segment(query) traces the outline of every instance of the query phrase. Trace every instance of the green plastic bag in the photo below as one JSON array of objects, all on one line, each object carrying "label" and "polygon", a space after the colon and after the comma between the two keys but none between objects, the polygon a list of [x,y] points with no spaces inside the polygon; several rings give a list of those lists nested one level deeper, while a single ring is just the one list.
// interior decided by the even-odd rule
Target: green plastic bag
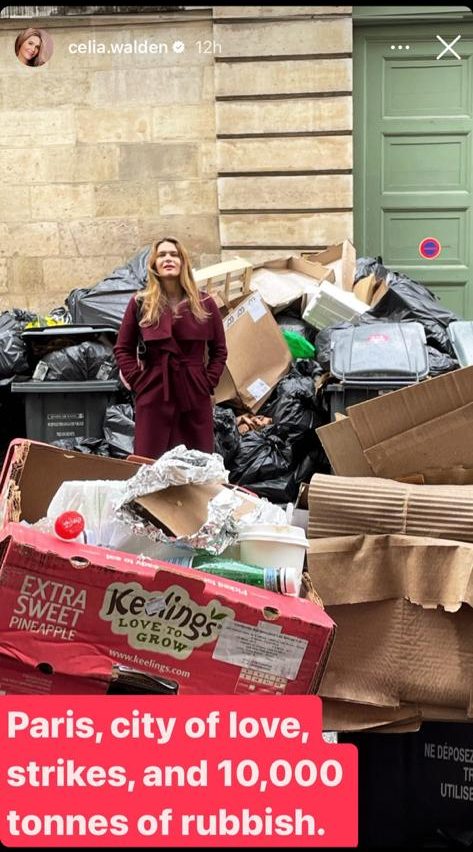
[{"label": "green plastic bag", "polygon": [[315,357],[316,349],[308,340],[298,333],[287,330],[283,330],[282,332],[287,344],[293,358],[308,358],[312,359]]}]

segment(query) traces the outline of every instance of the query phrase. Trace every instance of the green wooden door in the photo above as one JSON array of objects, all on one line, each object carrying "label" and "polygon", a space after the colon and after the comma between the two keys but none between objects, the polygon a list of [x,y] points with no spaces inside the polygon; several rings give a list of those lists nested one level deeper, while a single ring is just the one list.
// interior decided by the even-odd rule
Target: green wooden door
[{"label": "green wooden door", "polygon": [[[355,52],[354,57],[355,239],[358,255],[381,255],[386,265],[426,284],[441,298],[442,302],[465,318],[473,320],[473,278],[472,259],[473,241],[471,212],[473,185],[472,167],[473,131],[473,25],[460,23],[413,23],[408,25],[376,26],[355,29]],[[424,260],[419,253],[419,244],[426,237],[438,238],[443,249],[436,260]],[[457,60],[449,51],[441,60],[436,58],[445,47],[436,38],[438,33],[449,44],[460,32],[462,38],[452,47],[462,58]]]}]

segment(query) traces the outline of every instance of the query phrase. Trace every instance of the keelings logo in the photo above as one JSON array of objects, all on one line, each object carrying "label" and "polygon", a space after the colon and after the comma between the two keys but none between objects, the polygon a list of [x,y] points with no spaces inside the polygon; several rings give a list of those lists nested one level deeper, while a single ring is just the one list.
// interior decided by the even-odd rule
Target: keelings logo
[{"label": "keelings logo", "polygon": [[194,649],[215,640],[226,618],[234,619],[235,614],[233,610],[224,606],[217,600],[210,601],[205,607],[201,607],[192,600],[185,589],[178,585],[174,585],[160,592],[144,590],[139,583],[113,583],[107,588],[99,617],[111,623],[112,632],[119,635],[126,635],[128,643],[134,649],[162,652],[181,660],[188,658]]}]

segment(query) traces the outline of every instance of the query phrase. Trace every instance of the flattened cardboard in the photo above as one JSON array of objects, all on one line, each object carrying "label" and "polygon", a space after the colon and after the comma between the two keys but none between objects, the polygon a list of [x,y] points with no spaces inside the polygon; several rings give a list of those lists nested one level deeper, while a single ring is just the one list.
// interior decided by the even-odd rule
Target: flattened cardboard
[{"label": "flattened cardboard", "polygon": [[364,534],[404,534],[410,536],[425,536],[462,541],[473,542],[473,485],[420,485],[370,477],[343,477],[314,474],[309,489],[309,538],[320,538]]},{"label": "flattened cardboard", "polygon": [[424,721],[435,721],[463,723],[473,721],[465,718],[464,712],[451,707],[438,707],[426,706],[422,707],[415,704],[401,705],[399,709],[382,708],[350,702],[333,700],[324,698],[323,703],[323,730],[344,732],[355,731],[369,731],[377,733],[404,733],[418,731]]},{"label": "flattened cardboard", "polygon": [[431,718],[449,720],[452,710],[464,720],[473,720],[473,544],[427,538],[389,535],[385,536],[355,536],[322,539],[310,541],[308,559],[310,576],[329,613],[337,625],[337,638],[320,689],[323,698],[379,708],[386,712],[386,718],[403,706],[412,709],[413,717]]},{"label": "flattened cardboard", "polygon": [[215,391],[215,399],[217,403],[237,398],[243,407],[255,413],[259,410],[277,383],[288,371],[292,363],[292,357],[281,331],[270,311],[258,294],[254,293],[233,311],[223,320],[228,352],[226,370]]},{"label": "flattened cardboard", "polygon": [[26,665],[49,664],[54,672],[66,675],[109,676],[112,662],[133,667],[137,671],[157,673],[176,682],[181,694],[228,694],[241,693],[304,694],[317,690],[336,628],[329,616],[309,599],[289,597],[194,570],[97,547],[62,541],[21,524],[9,524],[0,535],[0,652]]},{"label": "flattened cardboard", "polygon": [[136,498],[133,502],[138,507],[145,510],[145,514],[168,534],[178,536],[184,536],[191,535],[199,530],[208,517],[208,502],[219,493],[222,487],[217,484],[211,483],[198,484],[192,483],[187,485],[170,487],[161,491]]},{"label": "flattened cardboard", "polygon": [[318,435],[335,474],[349,476],[373,476],[373,472],[364,455],[351,421],[348,417],[341,417],[332,423],[315,429]]},{"label": "flattened cardboard", "polygon": [[438,468],[428,469],[422,474],[413,474],[405,479],[417,484],[440,485],[473,485],[473,468],[462,467],[457,467],[444,469]]},{"label": "flattened cardboard", "polygon": [[[317,430],[335,472],[340,475],[371,475],[393,479],[420,473],[431,468],[473,467],[473,367],[467,367],[372,399],[346,409],[351,428],[346,424],[342,433],[338,423],[328,425]],[[358,451],[356,465],[350,464],[350,454],[357,441],[370,472],[362,473]]]},{"label": "flattened cardboard", "polygon": [[[191,483],[186,485],[174,486],[137,498],[132,502],[143,509],[148,517],[168,534],[178,537],[191,535],[197,532],[208,519],[208,507],[209,501],[218,495],[226,487],[217,483],[205,483],[201,484]],[[236,508],[234,514],[236,518],[255,509],[255,504],[259,502],[258,498],[251,500],[240,493],[243,499],[242,505]]]}]

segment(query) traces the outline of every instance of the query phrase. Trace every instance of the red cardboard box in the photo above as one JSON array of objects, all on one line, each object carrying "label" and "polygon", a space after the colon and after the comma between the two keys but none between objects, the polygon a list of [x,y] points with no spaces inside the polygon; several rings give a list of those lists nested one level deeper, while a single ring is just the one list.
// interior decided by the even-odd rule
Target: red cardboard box
[{"label": "red cardboard box", "polygon": [[118,663],[175,681],[181,694],[240,693],[304,694],[317,691],[335,633],[335,624],[320,607],[308,599],[293,598],[206,574],[107,549],[65,542],[20,523],[9,523],[0,534],[0,652],[30,666],[46,664],[53,673],[85,677],[109,677],[113,664]]}]

